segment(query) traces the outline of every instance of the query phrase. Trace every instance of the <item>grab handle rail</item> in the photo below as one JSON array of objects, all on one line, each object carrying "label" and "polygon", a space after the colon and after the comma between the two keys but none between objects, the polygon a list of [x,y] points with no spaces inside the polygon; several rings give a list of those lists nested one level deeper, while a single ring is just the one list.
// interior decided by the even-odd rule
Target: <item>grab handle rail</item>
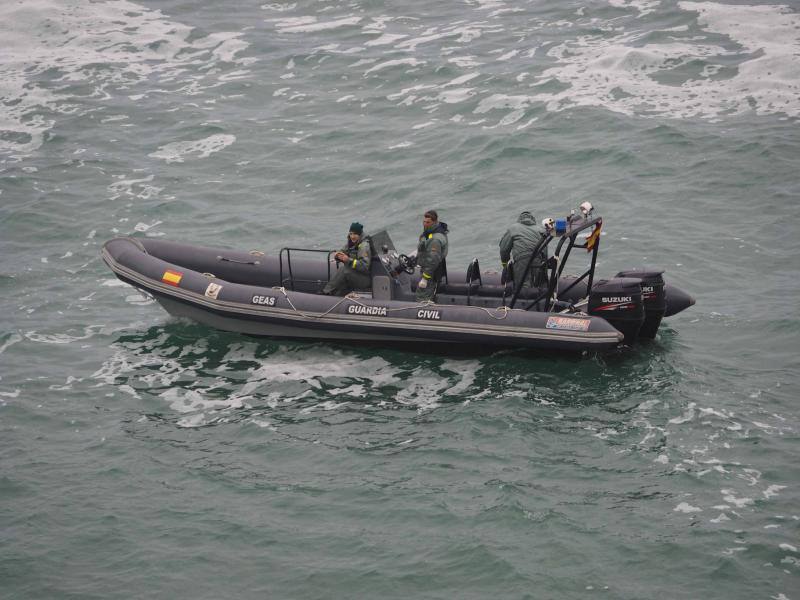
[{"label": "grab handle rail", "polygon": [[235,259],[218,255],[216,259],[225,262],[237,263],[238,264],[252,265],[256,266],[262,264],[257,260],[254,261],[240,260]]},{"label": "grab handle rail", "polygon": [[[295,281],[302,282],[310,282],[314,281],[302,279],[295,280],[292,269],[291,260],[291,251],[302,252],[321,253],[326,254],[327,270],[327,281],[331,280],[331,256],[338,252],[335,250],[330,250],[303,248],[297,248],[285,247],[280,250],[279,257],[279,275],[281,286],[286,287],[294,292],[295,286]],[[286,263],[288,274],[288,278],[284,278],[284,251],[286,254]]]}]

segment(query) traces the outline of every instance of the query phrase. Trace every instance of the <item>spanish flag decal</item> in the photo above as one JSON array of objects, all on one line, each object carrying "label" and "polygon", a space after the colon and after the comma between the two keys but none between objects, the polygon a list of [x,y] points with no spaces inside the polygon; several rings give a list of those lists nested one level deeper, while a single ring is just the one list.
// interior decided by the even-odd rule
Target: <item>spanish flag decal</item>
[{"label": "spanish flag decal", "polygon": [[182,273],[170,270],[168,270],[163,273],[162,280],[163,282],[178,287],[183,276]]}]

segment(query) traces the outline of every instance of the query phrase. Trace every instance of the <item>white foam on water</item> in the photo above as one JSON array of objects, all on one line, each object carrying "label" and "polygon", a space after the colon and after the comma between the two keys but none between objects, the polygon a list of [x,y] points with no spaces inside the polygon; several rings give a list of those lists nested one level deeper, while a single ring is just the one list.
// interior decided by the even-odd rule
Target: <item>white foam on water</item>
[{"label": "white foam on water", "polygon": [[413,58],[407,58],[405,59],[396,59],[383,62],[378,64],[364,72],[364,76],[389,68],[400,66],[408,66],[413,67],[426,64],[424,61]]},{"label": "white foam on water", "polygon": [[520,51],[516,50],[512,50],[504,54],[497,58],[497,61],[506,61],[518,55]]},{"label": "white foam on water", "polygon": [[443,395],[459,395],[464,393],[473,385],[477,373],[480,369],[481,365],[480,361],[467,361],[445,360],[441,366],[442,369],[456,373],[460,376],[460,380],[446,390]]},{"label": "white foam on water", "polygon": [[754,503],[754,499],[745,497],[743,498],[738,498],[734,495],[734,491],[729,489],[724,489],[720,491],[723,495],[723,499],[725,502],[738,508],[743,508]]},{"label": "white foam on water", "polygon": [[456,89],[441,91],[436,98],[438,100],[448,104],[454,104],[464,102],[476,94],[475,88],[458,88]]},{"label": "white foam on water", "polygon": [[673,510],[674,512],[691,513],[698,512],[702,512],[701,508],[691,505],[685,502],[682,502],[676,506]]},{"label": "white foam on water", "polygon": [[482,114],[497,109],[508,109],[517,110],[527,108],[532,102],[532,96],[516,95],[494,94],[481,100],[473,112],[476,114]]},{"label": "white foam on water", "polygon": [[134,228],[134,231],[141,232],[145,232],[163,223],[163,221],[158,220],[150,224],[146,224],[142,222],[137,223]]},{"label": "white foam on water", "polygon": [[780,549],[786,551],[794,552],[798,552],[798,551],[797,547],[787,543],[781,543],[779,546]]},{"label": "white foam on water", "polygon": [[767,489],[762,491],[762,495],[767,499],[777,496],[779,491],[784,489],[788,486],[778,485],[770,485]]},{"label": "white foam on water", "polygon": [[739,478],[747,481],[748,485],[751,486],[757,485],[761,477],[761,472],[755,469],[744,468],[742,473],[738,475]]},{"label": "white foam on water", "polygon": [[364,43],[365,46],[372,46],[389,45],[408,37],[406,34],[386,34],[386,33],[375,39]]},{"label": "white foam on water", "polygon": [[180,427],[185,428],[193,428],[202,426],[208,424],[205,413],[198,413],[193,415],[192,415],[179,419],[176,424]]},{"label": "white foam on water", "polygon": [[374,384],[379,385],[396,382],[396,376],[389,363],[377,356],[364,361],[338,353],[322,355],[315,351],[307,353],[287,355],[283,354],[274,355],[262,360],[259,367],[250,372],[247,380],[237,394],[239,396],[252,394],[269,384],[294,381],[304,383],[316,389],[321,389],[323,381],[330,378],[367,378]]},{"label": "white foam on water", "polygon": [[199,410],[241,408],[243,407],[243,403],[239,397],[231,397],[224,400],[219,400],[208,398],[202,391],[193,389],[171,388],[159,394],[163,399],[170,403],[170,408],[178,412],[183,413],[195,412]]},{"label": "white foam on water", "polygon": [[[531,99],[545,103],[547,110],[559,111],[582,106],[594,106],[629,115],[681,118],[717,118],[753,111],[761,115],[782,113],[792,117],[800,117],[800,62],[796,58],[800,45],[800,16],[783,5],[754,6],[683,1],[678,6],[685,11],[697,13],[698,24],[709,32],[726,36],[733,43],[743,46],[747,54],[712,44],[685,39],[641,45],[642,32],[623,33],[609,37],[607,33],[586,36],[551,47],[546,53],[559,64],[541,73],[540,80],[556,80],[568,86],[564,91],[534,94]],[[699,59],[709,62],[711,69],[700,75],[687,76],[679,85],[659,82],[654,76],[672,71]],[[726,79],[715,79],[709,75],[735,60],[735,75]]]},{"label": "white foam on water", "polygon": [[609,4],[614,7],[627,8],[631,7],[637,9],[640,17],[652,12],[661,4],[661,0],[608,0]]},{"label": "white foam on water", "polygon": [[439,401],[444,394],[449,385],[449,381],[429,372],[425,372],[421,369],[416,369],[411,380],[406,382],[404,388],[397,393],[394,398],[396,402],[403,404],[416,406],[421,411],[430,410],[439,406]]},{"label": "white foam on water", "polygon": [[33,342],[51,344],[68,344],[77,341],[89,339],[95,335],[103,327],[99,326],[88,326],[83,328],[83,335],[71,335],[64,333],[56,333],[52,334],[44,333],[40,333],[34,330],[25,332],[25,338]]},{"label": "white foam on water", "polygon": [[439,86],[430,84],[420,84],[409,88],[404,88],[399,92],[387,95],[387,99],[392,100],[397,100],[404,97],[416,98],[416,95],[411,92],[418,92],[423,90],[432,89],[438,89]]},{"label": "white foam on water", "polygon": [[686,423],[692,421],[695,417],[695,408],[696,404],[692,402],[688,405],[687,409],[681,417],[677,417],[673,418],[668,421],[669,424],[679,424]]},{"label": "white foam on water", "polygon": [[[218,85],[213,68],[223,62],[247,64],[253,60],[235,57],[248,47],[240,32],[218,32],[189,41],[194,32],[193,28],[170,20],[161,12],[124,0],[93,2],[86,0],[29,0],[25,2],[0,2],[0,37],[3,41],[0,57],[0,96],[5,101],[0,116],[0,150],[25,156],[42,145],[46,131],[55,126],[59,114],[72,114],[79,110],[75,97],[64,91],[69,83],[86,82],[94,86],[94,96],[112,98],[113,90],[122,90],[143,81],[159,83],[176,82],[188,91]],[[58,73],[59,89],[54,91],[36,80],[49,71]],[[152,93],[159,86],[153,85],[148,93]]]},{"label": "white foam on water", "polygon": [[299,412],[302,414],[309,414],[315,411],[332,411],[337,409],[349,405],[345,402],[326,401],[314,405],[302,408]]},{"label": "white foam on water", "polygon": [[284,4],[274,3],[261,5],[261,8],[267,10],[272,10],[278,12],[287,12],[295,9],[297,5],[296,3],[288,3]]},{"label": "white foam on water", "polygon": [[359,384],[355,384],[344,388],[333,388],[328,390],[330,394],[339,395],[348,395],[359,398],[364,398],[366,391],[364,386]]},{"label": "white foam on water", "polygon": [[269,420],[255,418],[251,418],[249,422],[250,422],[261,428],[267,429],[271,431],[277,431],[277,429]]},{"label": "white foam on water", "polygon": [[509,113],[500,120],[497,126],[505,126],[513,124],[520,120],[524,115],[526,111],[519,109]]},{"label": "white foam on water", "polygon": [[[166,375],[167,372],[177,370],[174,364],[157,354],[146,352],[150,347],[156,344],[157,340],[141,348],[143,354],[136,354],[127,348],[117,348],[111,356],[92,374],[91,378],[98,381],[98,386],[107,385],[115,387],[133,395],[139,397],[130,385],[126,383],[127,389],[122,389],[121,385],[117,385],[118,378],[129,377],[141,370],[149,372],[151,368],[159,368],[158,373]],[[169,385],[174,379],[164,384]],[[148,383],[154,381],[150,379]]]},{"label": "white foam on water", "polygon": [[506,6],[504,0],[466,0],[466,4],[472,4],[477,5],[478,9],[483,10],[495,10]]},{"label": "white foam on water", "polygon": [[128,287],[128,284],[118,279],[108,279],[102,281],[99,285],[102,287]]},{"label": "white foam on water", "polygon": [[717,518],[710,519],[711,524],[712,523],[719,523],[727,521],[730,521],[730,518],[724,513],[720,513]]},{"label": "white foam on water", "polygon": [[161,147],[155,152],[149,154],[149,156],[162,159],[168,163],[179,162],[184,162],[184,158],[189,155],[197,155],[198,158],[206,158],[212,154],[218,152],[236,141],[236,136],[228,134],[215,134],[206,138],[190,141],[173,142]]},{"label": "white foam on water", "polygon": [[125,296],[124,301],[129,304],[136,306],[144,306],[152,304],[156,301],[142,294],[136,293],[138,294],[132,294]]},{"label": "white foam on water", "polygon": [[465,83],[479,76],[481,74],[472,72],[474,73],[469,73],[456,78],[446,83],[441,86],[446,88],[449,87],[460,86]]},{"label": "white foam on water", "polygon": [[306,16],[284,19],[268,19],[267,22],[274,22],[277,30],[281,33],[305,33],[316,32],[340,28],[340,27],[356,25],[362,20],[362,17],[356,16],[343,18],[331,21],[322,22],[318,22],[316,17],[312,16]]},{"label": "white foam on water", "polygon": [[447,61],[456,65],[463,68],[470,68],[477,67],[483,64],[483,63],[477,60],[475,56],[469,55],[467,56],[463,56],[451,57],[447,59]]},{"label": "white foam on water", "polygon": [[125,179],[123,175],[116,176],[119,180],[109,185],[107,189],[111,194],[110,199],[114,200],[122,196],[127,196],[145,199],[158,195],[163,188],[156,187],[149,184],[155,177],[151,174],[145,177]]}]

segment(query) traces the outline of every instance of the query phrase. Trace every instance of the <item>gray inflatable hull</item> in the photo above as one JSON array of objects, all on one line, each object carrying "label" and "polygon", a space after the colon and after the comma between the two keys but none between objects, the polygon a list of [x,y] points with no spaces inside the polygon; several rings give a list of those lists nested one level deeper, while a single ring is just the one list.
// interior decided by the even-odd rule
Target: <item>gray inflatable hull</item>
[{"label": "gray inflatable hull", "polygon": [[[119,279],[154,297],[170,314],[191,319],[214,328],[253,335],[318,340],[437,344],[442,349],[501,347],[585,351],[607,350],[619,346],[624,336],[602,318],[596,316],[555,314],[477,305],[441,304],[420,304],[413,301],[380,298],[378,293],[358,293],[342,298],[315,293],[329,277],[328,261],[292,259],[294,290],[286,289],[286,267],[278,257],[143,238],[116,238],[105,243],[102,252],[103,259]],[[400,284],[385,277],[373,279],[390,286]]]}]

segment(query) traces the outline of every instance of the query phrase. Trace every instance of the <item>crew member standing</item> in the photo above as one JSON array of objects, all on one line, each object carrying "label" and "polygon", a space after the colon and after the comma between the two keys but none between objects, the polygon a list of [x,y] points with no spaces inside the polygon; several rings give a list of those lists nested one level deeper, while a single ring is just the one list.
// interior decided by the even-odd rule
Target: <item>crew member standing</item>
[{"label": "crew member standing", "polygon": [[446,271],[445,259],[448,251],[448,224],[438,221],[438,213],[434,210],[428,210],[423,216],[423,231],[420,236],[417,251],[417,265],[422,269],[422,276],[417,285],[416,294],[417,301],[433,301],[439,284]]},{"label": "crew member standing", "polygon": [[519,216],[517,223],[512,224],[501,239],[499,244],[500,250],[500,257],[503,268],[506,269],[510,258],[513,257],[513,277],[515,284],[515,288],[533,285],[538,286],[543,285],[546,280],[546,272],[547,252],[545,248],[533,260],[529,269],[527,269],[533,251],[543,238],[544,234],[537,228],[533,215],[528,211],[523,211]]},{"label": "crew member standing", "polygon": [[363,233],[363,225],[355,221],[350,227],[347,241],[343,248],[334,255],[336,261],[343,264],[323,289],[323,294],[330,295],[343,296],[357,289],[371,288],[370,268],[372,256],[370,241]]}]

